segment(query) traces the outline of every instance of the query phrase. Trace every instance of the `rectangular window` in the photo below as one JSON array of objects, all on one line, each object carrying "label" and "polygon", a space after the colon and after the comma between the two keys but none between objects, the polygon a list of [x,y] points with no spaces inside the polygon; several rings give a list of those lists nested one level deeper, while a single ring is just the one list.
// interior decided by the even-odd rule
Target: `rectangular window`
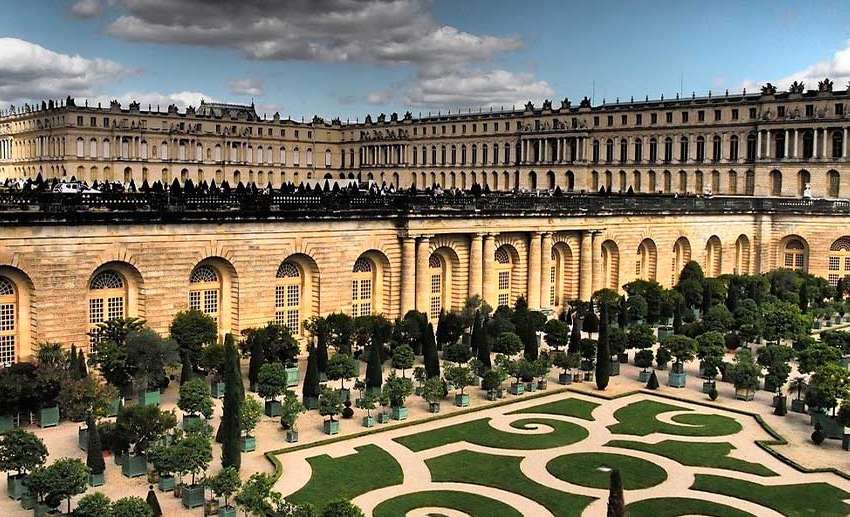
[{"label": "rectangular window", "polygon": [[204,299],[203,312],[213,317],[213,319],[217,321],[218,311],[218,291],[214,290],[208,290],[204,292]]},{"label": "rectangular window", "polygon": [[192,310],[201,310],[201,291],[190,291],[189,296],[189,308]]},{"label": "rectangular window", "polygon": [[717,121],[721,121],[722,117],[722,111],[718,109],[714,110],[714,120]]},{"label": "rectangular window", "polygon": [[287,285],[287,290],[286,307],[295,307],[300,305],[300,285]]},{"label": "rectangular window", "polygon": [[15,335],[9,335],[7,336],[0,336],[0,363],[7,364],[14,363],[16,359],[15,354]]},{"label": "rectangular window", "polygon": [[612,127],[614,124],[614,119],[612,115],[608,115],[610,116],[607,116],[607,125],[608,127]]},{"label": "rectangular window", "polygon": [[668,124],[673,122],[673,113],[671,112],[666,112],[666,121]]},{"label": "rectangular window", "polygon": [[636,114],[635,117],[635,124],[638,125],[642,125],[642,114]]},{"label": "rectangular window", "polygon": [[594,116],[593,119],[593,123],[594,127],[598,127],[599,125],[599,116]]},{"label": "rectangular window", "polygon": [[681,119],[682,123],[687,123],[689,118],[689,113],[685,111],[681,112]]},{"label": "rectangular window", "polygon": [[736,108],[734,108],[733,107],[731,116],[732,120],[738,120],[739,116],[739,110]]},{"label": "rectangular window", "polygon": [[778,106],[777,109],[777,116],[780,117],[785,117],[785,106]]},{"label": "rectangular window", "polygon": [[510,272],[506,271],[500,271],[498,277],[498,290],[505,290],[509,289],[510,281]]},{"label": "rectangular window", "polygon": [[705,114],[704,110],[699,110],[698,113],[698,121],[700,122],[704,122],[705,120]]},{"label": "rectangular window", "polygon": [[829,274],[828,276],[828,280],[829,284],[833,287],[837,286],[839,275],[835,274]]},{"label": "rectangular window", "polygon": [[757,109],[753,107],[749,109],[749,118],[752,119],[756,119],[757,117]]},{"label": "rectangular window", "polygon": [[96,324],[100,323],[104,321],[104,314],[103,299],[97,298],[99,299],[91,299],[89,302],[89,324]]},{"label": "rectangular window", "polygon": [[840,257],[829,257],[829,270],[832,271],[838,271],[840,268]]},{"label": "rectangular window", "polygon": [[805,107],[805,113],[806,117],[813,117],[814,115],[814,106],[811,104],[807,104]]},{"label": "rectangular window", "polygon": [[652,113],[651,116],[651,124],[657,124],[658,116],[657,118],[657,113]]},{"label": "rectangular window", "polygon": [[835,114],[840,116],[844,114],[844,104],[840,103],[836,104],[835,105]]},{"label": "rectangular window", "polygon": [[107,320],[111,320],[125,317],[124,316],[124,297],[110,297],[107,301]]},{"label": "rectangular window", "polygon": [[498,306],[508,306],[509,304],[509,296],[507,293],[503,293],[498,295]]},{"label": "rectangular window", "polygon": [[285,325],[289,328],[292,333],[296,334],[300,334],[300,311],[297,309],[286,311],[286,318]]},{"label": "rectangular window", "polygon": [[7,332],[15,330],[15,304],[0,304],[0,332]]}]

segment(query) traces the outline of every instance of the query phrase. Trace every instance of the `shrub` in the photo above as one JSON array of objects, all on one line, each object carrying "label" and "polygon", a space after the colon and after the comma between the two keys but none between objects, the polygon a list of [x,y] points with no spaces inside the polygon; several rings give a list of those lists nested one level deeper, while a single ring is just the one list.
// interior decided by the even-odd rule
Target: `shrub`
[{"label": "shrub", "polygon": [[518,335],[512,332],[504,332],[499,334],[494,343],[493,351],[497,353],[505,354],[509,356],[514,356],[524,349],[522,341]]},{"label": "shrub", "polygon": [[405,371],[413,366],[415,359],[413,351],[408,345],[400,345],[393,350],[392,355],[392,368],[401,369],[403,378],[405,375]]},{"label": "shrub", "polygon": [[403,407],[405,400],[413,391],[412,381],[409,379],[398,377],[391,373],[384,384],[383,389],[383,393],[388,397],[392,407]]},{"label": "shrub", "polygon": [[352,503],[346,500],[337,500],[331,502],[326,505],[321,514],[321,517],[363,517],[364,515],[360,509]]},{"label": "shrub", "polygon": [[209,385],[202,378],[195,378],[181,385],[179,389],[179,399],[177,403],[178,408],[189,415],[193,415],[201,414],[207,419],[211,418],[213,413],[213,407],[211,394]]},{"label": "shrub", "polygon": [[239,471],[233,467],[225,467],[215,475],[207,479],[207,486],[215,493],[217,497],[222,497],[224,500],[225,508],[229,506],[228,499],[240,489],[241,485],[241,480],[239,476]]},{"label": "shrub", "polygon": [[0,470],[7,471],[15,471],[19,474],[25,474],[44,464],[48,453],[47,449],[42,439],[32,433],[19,428],[15,428],[0,435]]},{"label": "shrub", "polygon": [[76,517],[112,517],[112,501],[104,494],[100,492],[83,495],[78,502],[76,508],[72,514]]},{"label": "shrub", "polygon": [[652,347],[656,341],[655,334],[650,326],[645,324],[638,324],[629,328],[627,334],[627,341],[629,348],[644,349]]},{"label": "shrub", "polygon": [[247,436],[250,436],[251,432],[255,429],[264,414],[264,407],[259,401],[252,396],[248,395],[244,399],[241,405],[239,418],[240,428]]},{"label": "shrub", "polygon": [[344,353],[337,353],[328,360],[327,375],[328,379],[333,380],[341,380],[341,388],[344,389],[345,380],[349,379],[358,375],[359,371],[359,365],[351,356]]},{"label": "shrub", "polygon": [[287,389],[287,376],[285,366],[279,362],[271,362],[263,365],[259,370],[257,380],[257,393],[263,398],[267,400],[274,400],[281,396]]},{"label": "shrub", "polygon": [[153,511],[144,499],[134,496],[128,496],[115,501],[112,506],[112,513],[113,517],[153,517]]}]

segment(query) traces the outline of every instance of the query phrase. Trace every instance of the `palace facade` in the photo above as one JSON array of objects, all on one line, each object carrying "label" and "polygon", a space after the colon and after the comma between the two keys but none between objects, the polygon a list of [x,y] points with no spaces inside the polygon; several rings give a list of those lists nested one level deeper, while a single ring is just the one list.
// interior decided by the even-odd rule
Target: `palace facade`
[{"label": "palace facade", "polygon": [[[81,108],[68,101],[0,118],[0,177],[72,177],[87,180],[185,180],[272,183],[344,176],[404,186],[468,187],[485,183],[492,192],[485,195],[435,196],[405,192],[377,196],[367,193],[307,194],[260,193],[250,200],[233,193],[174,199],[153,194],[76,195],[0,193],[0,362],[25,361],[38,341],[87,344],[87,332],[98,323],[117,316],[143,316],[156,331],[166,332],[175,313],[191,306],[212,315],[224,334],[275,321],[302,332],[304,319],[341,310],[355,316],[381,313],[393,319],[414,308],[435,318],[441,310],[459,310],[468,296],[480,294],[492,305],[509,304],[524,295],[532,308],[555,312],[603,287],[618,289],[633,279],[655,280],[669,288],[686,261],[697,260],[708,275],[763,272],[782,267],[807,271],[835,282],[850,273],[850,209],[846,143],[848,94],[822,84],[819,92],[778,93],[768,88],[760,94],[591,105],[529,106],[520,111],[455,114],[421,118],[389,116],[354,124],[260,119],[250,107],[203,103],[197,110],[142,111],[139,107]],[[800,197],[809,183],[814,199]],[[604,186],[612,195],[589,194]],[[535,193],[501,192],[519,187]],[[714,196],[684,195],[710,190]]]}]

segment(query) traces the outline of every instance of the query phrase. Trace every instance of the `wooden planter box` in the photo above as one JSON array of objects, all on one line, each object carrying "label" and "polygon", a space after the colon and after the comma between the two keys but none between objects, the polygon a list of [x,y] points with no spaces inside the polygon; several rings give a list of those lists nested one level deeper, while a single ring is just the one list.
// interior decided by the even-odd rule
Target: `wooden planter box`
[{"label": "wooden planter box", "polygon": [[294,431],[290,429],[286,431],[286,436],[285,438],[288,443],[294,443],[298,442],[299,436],[297,431]]},{"label": "wooden planter box", "polygon": [[147,474],[147,461],[145,455],[128,455],[123,458],[122,467],[122,474],[125,476],[130,478],[142,476]]},{"label": "wooden planter box", "polygon": [[252,436],[242,436],[241,439],[241,452],[252,452],[256,450],[256,438]]},{"label": "wooden planter box", "polygon": [[498,399],[498,395],[496,391],[494,390],[489,390],[486,395],[486,399],[489,401],[495,401]]},{"label": "wooden planter box", "polygon": [[568,385],[572,383],[572,375],[569,373],[560,373],[559,376],[559,383],[563,385]]},{"label": "wooden planter box", "polygon": [[390,416],[387,412],[382,412],[377,414],[377,422],[381,424],[389,423],[390,421]]},{"label": "wooden planter box", "polygon": [[14,421],[12,416],[8,415],[0,415],[0,433],[10,430],[14,428]]},{"label": "wooden planter box", "polygon": [[236,517],[237,513],[235,507],[228,506],[226,507],[219,507],[218,513],[218,517]]},{"label": "wooden planter box", "polygon": [[282,412],[282,406],[280,402],[276,400],[266,400],[265,403],[265,415],[271,417],[277,417],[281,416]]},{"label": "wooden planter box", "polygon": [[140,393],[138,401],[139,404],[145,406],[159,406],[160,402],[160,394],[159,390],[154,390],[150,391],[145,391]]},{"label": "wooden planter box", "polygon": [[532,392],[536,391],[536,384],[534,381],[524,382],[525,388],[525,392]]},{"label": "wooden planter box", "polygon": [[9,497],[14,500],[19,500],[23,497],[28,494],[28,489],[24,483],[24,482],[28,476],[25,474],[21,474],[11,475],[7,474],[7,492]]},{"label": "wooden planter box", "polygon": [[58,509],[47,505],[42,503],[36,503],[33,509],[34,513],[34,517],[46,517],[50,515],[61,515]]},{"label": "wooden planter box", "polygon": [[514,395],[522,395],[525,391],[525,385],[522,383],[512,383],[510,386],[510,393]]},{"label": "wooden planter box", "polygon": [[670,371],[668,378],[668,386],[678,388],[684,388],[686,385],[687,373],[678,373]]},{"label": "wooden planter box", "polygon": [[88,434],[88,429],[85,427],[80,427],[78,430],[78,445],[81,450],[87,450]]},{"label": "wooden planter box", "polygon": [[93,487],[97,487],[103,485],[105,481],[105,476],[103,472],[97,474],[93,473],[89,475],[89,485]]},{"label": "wooden planter box", "polygon": [[362,425],[365,427],[370,428],[375,426],[376,422],[375,418],[372,416],[364,416],[362,419]]},{"label": "wooden planter box", "polygon": [[468,407],[470,404],[470,394],[459,394],[455,396],[455,405],[458,407]]},{"label": "wooden planter box", "polygon": [[399,407],[391,407],[391,414],[393,420],[402,421],[408,419],[408,408],[402,406]]},{"label": "wooden planter box", "polygon": [[791,411],[798,413],[806,413],[805,403],[805,399],[791,399]]},{"label": "wooden planter box", "polygon": [[538,380],[536,386],[537,390],[541,391],[545,391],[546,390],[548,385],[548,381],[545,379],[541,380]]},{"label": "wooden planter box", "polygon": [[610,371],[609,376],[618,376],[620,373],[620,362],[616,360],[612,359],[609,363],[609,367]]},{"label": "wooden planter box", "polygon": [[39,427],[44,428],[56,427],[59,423],[60,415],[58,406],[53,407],[45,408],[41,408],[39,411]]},{"label": "wooden planter box", "polygon": [[714,381],[703,381],[702,388],[702,393],[706,394],[710,393],[711,389],[716,386]]},{"label": "wooden planter box", "polygon": [[836,419],[824,413],[816,412],[818,413],[812,413],[812,425],[820,424],[823,430],[825,436],[829,439],[842,439],[844,435],[844,427],[836,421]]},{"label": "wooden planter box", "polygon": [[183,415],[182,421],[182,425],[183,429],[195,429],[197,425],[200,420],[200,415]]},{"label": "wooden planter box", "polygon": [[645,383],[648,382],[652,372],[648,370],[641,370],[638,377],[639,382]]},{"label": "wooden planter box", "polygon": [[119,397],[110,401],[107,417],[113,417],[117,416],[120,410],[123,406],[123,398]]},{"label": "wooden planter box", "polygon": [[441,408],[441,406],[439,402],[434,402],[436,403],[429,403],[429,412],[434,413],[439,413]]},{"label": "wooden planter box", "polygon": [[339,421],[323,421],[323,430],[325,434],[331,435],[335,435],[339,433]]},{"label": "wooden planter box", "polygon": [[299,371],[297,366],[285,368],[287,386],[290,387],[297,386],[299,382]]},{"label": "wooden planter box", "polygon": [[747,388],[741,388],[735,387],[735,396],[737,400],[752,401],[754,398],[754,390]]},{"label": "wooden planter box", "polygon": [[224,397],[225,391],[226,386],[224,382],[218,381],[214,381],[210,383],[211,392],[212,398],[220,399]]},{"label": "wooden planter box", "polygon": [[183,506],[190,509],[204,505],[205,501],[204,492],[204,485],[196,485],[194,486],[184,486],[182,492],[181,498]]},{"label": "wooden planter box", "polygon": [[307,410],[313,410],[317,409],[319,404],[318,397],[303,397],[303,404]]},{"label": "wooden planter box", "polygon": [[158,482],[158,487],[161,492],[169,492],[174,490],[176,485],[176,478],[172,475],[160,475],[160,478]]}]

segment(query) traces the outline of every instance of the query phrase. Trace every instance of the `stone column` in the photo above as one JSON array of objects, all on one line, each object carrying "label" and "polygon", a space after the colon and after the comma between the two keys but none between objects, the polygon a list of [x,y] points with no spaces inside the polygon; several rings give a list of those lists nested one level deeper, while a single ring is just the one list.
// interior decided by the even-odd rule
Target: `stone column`
[{"label": "stone column", "polygon": [[429,310],[430,280],[429,269],[430,247],[430,235],[424,235],[419,237],[416,249],[416,310],[428,314]]},{"label": "stone column", "polygon": [[845,126],[843,129],[842,148],[842,152],[841,156],[843,160],[847,158],[847,144],[848,130]]},{"label": "stone column", "polygon": [[592,231],[583,231],[580,236],[579,279],[579,298],[584,301],[589,301],[592,293]]},{"label": "stone column", "polygon": [[494,268],[495,240],[495,235],[486,233],[483,237],[483,250],[482,255],[483,277],[482,295],[485,301],[492,306],[496,303],[495,296],[496,281]]},{"label": "stone column", "polygon": [[818,158],[818,129],[816,128],[814,129],[813,130],[813,141],[812,158]]},{"label": "stone column", "polygon": [[794,139],[793,156],[795,159],[799,157],[799,152],[798,154],[799,146],[798,129],[794,128]]},{"label": "stone column", "polygon": [[468,294],[470,298],[476,295],[482,295],[482,270],[483,238],[482,234],[473,234],[470,239],[469,264],[469,289]]},{"label": "stone column", "polygon": [[400,317],[402,317],[409,311],[415,308],[416,288],[416,243],[415,238],[407,236],[402,238],[401,281],[400,304]]},{"label": "stone column", "polygon": [[826,159],[828,156],[827,150],[828,136],[828,132],[827,128],[823,128],[822,154],[820,158]]},{"label": "stone column", "polygon": [[592,286],[591,295],[603,287],[603,279],[602,264],[600,246],[600,239],[597,232],[593,232],[591,244],[592,250],[591,252],[592,260],[591,266],[592,270]]},{"label": "stone column", "polygon": [[769,159],[773,157],[773,153],[771,151],[771,132],[770,130],[766,130],[766,145],[765,156],[768,160]]},{"label": "stone column", "polygon": [[536,309],[540,307],[541,267],[541,232],[532,232],[528,241],[528,273],[527,296],[529,308]]},{"label": "stone column", "polygon": [[788,160],[789,156],[789,145],[790,133],[789,129],[785,129],[784,149],[783,158]]},{"label": "stone column", "polygon": [[761,137],[762,131],[759,130],[757,133],[757,143],[756,156],[756,160],[761,159],[762,154],[761,153],[762,144],[761,146]]},{"label": "stone column", "polygon": [[547,308],[552,306],[549,294],[551,285],[550,270],[552,266],[552,233],[548,232],[543,234],[541,244],[541,271],[540,294],[540,308]]}]

